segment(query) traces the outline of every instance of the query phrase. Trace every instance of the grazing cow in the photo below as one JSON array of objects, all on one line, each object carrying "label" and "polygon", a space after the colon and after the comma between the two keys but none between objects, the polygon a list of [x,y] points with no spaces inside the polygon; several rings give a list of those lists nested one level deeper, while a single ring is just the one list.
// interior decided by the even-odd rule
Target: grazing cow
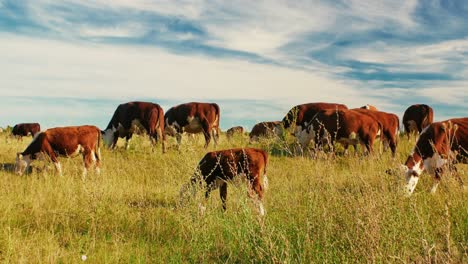
[{"label": "grazing cow", "polygon": [[43,155],[47,155],[51,159],[54,164],[56,169],[60,175],[62,174],[61,165],[57,157],[59,156],[72,157],[81,153],[84,161],[84,167],[83,176],[85,176],[88,170],[93,163],[95,164],[96,172],[99,173],[100,153],[100,130],[94,126],[71,126],[69,127],[60,127],[48,129],[38,133],[24,151],[17,153],[15,170],[17,174],[22,175],[28,168],[31,162]]},{"label": "grazing cow", "polygon": [[365,109],[374,111],[378,111],[378,109],[374,106],[369,104],[365,104],[367,105],[360,107],[360,109]]},{"label": "grazing cow", "polygon": [[[409,194],[413,192],[419,179],[420,174],[426,169],[429,174],[433,176],[435,180],[431,192],[435,192],[439,183],[444,167],[453,165],[449,162],[455,158],[468,158],[468,117],[451,119],[445,121],[432,123],[422,131],[411,154],[407,159],[404,166],[407,183],[406,187]],[[463,184],[459,175],[457,175],[461,184]]]},{"label": "grazing cow", "polygon": [[234,180],[237,175],[246,179],[248,183],[248,194],[259,207],[259,211],[262,216],[265,212],[262,202],[264,191],[267,187],[268,183],[266,171],[268,160],[268,155],[264,150],[253,148],[238,148],[219,151],[209,152],[200,160],[196,172],[192,177],[189,184],[184,185],[181,189],[181,196],[191,187],[192,189],[192,195],[195,195],[195,190],[196,184],[206,184],[206,188],[205,197],[208,198],[211,191],[219,187],[223,210],[226,210],[227,186],[228,181]]},{"label": "grazing cow", "polygon": [[241,126],[234,126],[236,127],[232,127],[227,130],[226,135],[228,139],[232,138],[234,134],[241,134],[241,136],[244,132],[244,128]]},{"label": "grazing cow", "polygon": [[375,110],[370,110],[359,108],[351,110],[370,116],[379,122],[382,127],[381,140],[384,144],[384,147],[387,143],[389,145],[393,155],[395,158],[399,129],[399,119],[397,115],[390,113],[383,112]]},{"label": "grazing cow", "polygon": [[314,118],[307,122],[308,126],[299,133],[298,141],[304,149],[313,139],[315,144],[319,147],[326,143],[331,146],[337,141],[344,145],[346,151],[349,145],[353,145],[356,149],[356,144],[360,143],[365,146],[366,150],[371,154],[373,149],[373,144],[377,135],[380,134],[380,124],[373,118],[367,115],[351,110],[336,110],[330,109],[318,112]]},{"label": "grazing cow", "polygon": [[[320,111],[329,109],[340,110],[344,110],[348,109],[346,105],[342,104],[332,103],[317,102],[315,103],[309,103],[305,104],[297,105],[290,109],[281,122],[282,127],[286,129],[291,128],[289,127],[294,127],[294,135],[298,136],[297,135],[307,126],[306,121],[311,121],[312,117]],[[278,130],[278,133],[281,133],[281,130]]]},{"label": "grazing cow", "polygon": [[21,123],[15,125],[12,130],[12,135],[18,138],[18,139],[22,139],[23,136],[28,136],[30,133],[33,138],[40,130],[40,124],[38,123]]},{"label": "grazing cow", "polygon": [[279,129],[280,121],[271,121],[269,122],[262,122],[255,124],[253,128],[249,135],[250,141],[251,142],[257,141],[259,137],[270,137],[276,134],[277,134],[277,130]]},{"label": "grazing cow", "polygon": [[165,144],[164,123],[164,110],[157,104],[149,102],[127,102],[129,103],[120,104],[115,111],[106,129],[102,131],[104,143],[111,148],[115,148],[118,138],[126,138],[126,148],[129,148],[129,141],[137,130],[144,131],[149,135],[150,139],[153,144],[157,143],[158,139],[161,139],[163,154],[166,150]]},{"label": "grazing cow", "polygon": [[214,141],[214,146],[216,147],[219,135],[220,109],[216,103],[209,103],[192,102],[178,105],[171,108],[166,112],[165,117],[166,133],[172,136],[175,136],[179,145],[180,145],[182,136],[181,135],[185,132],[193,134],[203,132],[205,139],[205,148],[207,148],[212,137]]},{"label": "grazing cow", "polygon": [[416,104],[412,105],[405,110],[403,117],[403,125],[408,138],[409,139],[411,133],[421,133],[422,130],[433,122],[433,110],[430,106],[423,104]]}]

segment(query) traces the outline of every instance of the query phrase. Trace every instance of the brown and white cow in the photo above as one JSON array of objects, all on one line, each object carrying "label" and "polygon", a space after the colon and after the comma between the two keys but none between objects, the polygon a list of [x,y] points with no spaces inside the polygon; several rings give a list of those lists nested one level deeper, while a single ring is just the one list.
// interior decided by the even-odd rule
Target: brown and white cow
[{"label": "brown and white cow", "polygon": [[384,144],[384,147],[387,143],[389,145],[393,156],[395,157],[396,153],[396,149],[398,141],[399,127],[399,119],[397,115],[380,111],[374,110],[370,110],[359,108],[351,110],[370,116],[379,122],[382,127],[381,135],[381,140]]},{"label": "brown and white cow", "polygon": [[[290,109],[283,119],[282,118],[281,124],[284,129],[289,129],[290,127],[294,127],[294,135],[298,136],[298,134],[307,126],[306,121],[310,121],[319,111],[330,109],[335,109],[344,110],[348,109],[346,105],[342,104],[333,103],[317,102],[309,103],[297,105]],[[278,133],[281,133],[281,130],[278,130]]]},{"label": "brown and white cow", "polygon": [[213,136],[214,146],[216,147],[219,136],[220,108],[216,103],[211,103],[192,102],[188,103],[182,104],[173,107],[168,110],[165,115],[165,119],[166,133],[172,136],[175,136],[180,146],[182,135],[185,132],[194,134],[202,132],[205,138],[205,148],[207,148]]},{"label": "brown and white cow", "polygon": [[227,130],[226,135],[228,139],[232,138],[235,134],[240,134],[241,136],[244,132],[244,128],[241,126],[234,126],[236,127],[232,127]]},{"label": "brown and white cow", "polygon": [[163,154],[166,150],[165,141],[165,133],[164,112],[160,105],[149,102],[142,102],[134,101],[136,102],[131,102],[120,104],[115,111],[108,125],[104,131],[102,131],[103,139],[104,143],[111,148],[115,148],[117,142],[119,137],[126,139],[126,148],[129,148],[129,141],[137,130],[146,132],[154,145],[160,139],[162,143],[162,148]]},{"label": "brown and white cow", "polygon": [[57,171],[61,175],[62,171],[58,156],[72,157],[82,153],[84,164],[84,168],[83,177],[94,162],[97,174],[99,173],[100,155],[100,142],[101,132],[96,126],[84,126],[59,127],[48,129],[45,131],[37,133],[32,141],[23,152],[17,153],[15,171],[17,174],[22,175],[30,165],[33,160],[39,158],[43,155],[47,155],[53,162]]},{"label": "brown and white cow", "polygon": [[33,138],[40,130],[40,124],[38,123],[21,123],[15,125],[12,130],[12,135],[18,138],[18,139],[22,139],[23,136],[26,136],[31,135]]},{"label": "brown and white cow", "polygon": [[404,128],[409,140],[411,133],[415,133],[419,134],[422,130],[433,122],[433,109],[429,106],[425,104],[416,104],[412,105],[406,109],[403,115],[403,119],[402,120]]},{"label": "brown and white cow", "polygon": [[261,137],[269,137],[273,136],[278,133],[277,132],[278,128],[279,130],[280,121],[269,121],[267,122],[262,122],[255,124],[250,133],[249,134],[250,142],[252,142],[256,141]]},{"label": "brown and white cow", "polygon": [[361,109],[365,109],[373,111],[378,111],[378,110],[375,106],[368,104],[365,105],[359,108]]},{"label": "brown and white cow", "polygon": [[450,166],[450,161],[456,158],[468,158],[468,117],[462,118],[450,119],[445,121],[433,123],[423,129],[412,152],[407,159],[404,166],[407,183],[406,187],[409,194],[413,192],[421,174],[425,170],[434,177],[434,184],[430,192],[434,193],[436,190],[445,167]]},{"label": "brown and white cow", "polygon": [[356,148],[359,143],[365,146],[366,150],[371,154],[373,150],[373,144],[377,135],[380,134],[380,124],[373,118],[367,115],[351,110],[334,110],[331,109],[318,112],[308,123],[307,127],[299,133],[298,140],[302,147],[304,148],[312,141],[319,147],[325,144],[327,144],[332,147],[335,141],[341,143],[347,151],[348,145],[352,145]]},{"label": "brown and white cow", "polygon": [[[255,148],[237,148],[218,151],[208,152],[200,161],[194,174],[191,178],[189,183],[181,187],[181,199],[187,190],[192,189],[192,195],[195,195],[196,187],[197,184],[205,185],[205,197],[208,198],[211,191],[219,187],[223,210],[226,210],[227,187],[227,183],[233,180],[237,177],[241,177],[247,180],[248,186],[248,194],[258,206],[261,215],[265,215],[265,210],[262,203],[264,192],[268,185],[268,180],[266,174],[268,159],[268,154],[263,150]],[[202,211],[205,208],[201,206]]]}]

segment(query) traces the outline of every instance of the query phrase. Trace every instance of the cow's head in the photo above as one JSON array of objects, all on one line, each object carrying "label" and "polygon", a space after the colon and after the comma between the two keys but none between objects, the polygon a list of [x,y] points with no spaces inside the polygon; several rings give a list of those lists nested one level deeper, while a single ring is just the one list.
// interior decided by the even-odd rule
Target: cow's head
[{"label": "cow's head", "polygon": [[19,175],[21,175],[29,168],[30,164],[32,161],[31,155],[23,155],[23,154],[19,152],[16,156],[15,173]]},{"label": "cow's head", "polygon": [[117,129],[113,127],[111,128],[109,128],[103,131],[101,131],[101,133],[103,140],[104,144],[109,147],[114,143],[116,135],[115,136]]},{"label": "cow's head", "polygon": [[405,165],[402,165],[402,169],[404,170],[406,179],[406,190],[410,196],[412,194],[416,186],[419,179],[420,174],[423,172],[424,168],[424,164],[421,157],[418,154],[414,153],[407,158]]}]

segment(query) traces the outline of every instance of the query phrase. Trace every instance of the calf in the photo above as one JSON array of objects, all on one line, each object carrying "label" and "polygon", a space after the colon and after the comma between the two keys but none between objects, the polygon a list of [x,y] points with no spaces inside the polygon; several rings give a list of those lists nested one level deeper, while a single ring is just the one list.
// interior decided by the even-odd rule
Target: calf
[{"label": "calf", "polygon": [[268,161],[268,155],[264,150],[253,148],[238,148],[219,151],[209,152],[201,159],[195,172],[188,185],[184,185],[181,190],[182,195],[190,185],[192,187],[193,195],[195,194],[195,188],[197,183],[201,184],[206,183],[206,188],[205,197],[208,198],[211,191],[219,187],[223,210],[226,210],[227,187],[227,183],[238,176],[245,177],[248,183],[248,195],[258,205],[260,214],[264,216],[265,212],[262,202],[264,191],[267,187],[268,182],[266,174],[266,169]]},{"label": "calf", "polygon": [[392,152],[394,158],[396,154],[396,149],[398,141],[399,125],[399,118],[395,114],[383,112],[375,110],[370,110],[359,108],[357,109],[352,109],[352,110],[369,116],[373,118],[380,123],[382,127],[381,136],[381,140],[384,144],[384,146],[389,145]]},{"label": "calf", "polygon": [[380,124],[374,119],[367,115],[362,114],[358,112],[350,110],[330,110],[319,111],[314,118],[308,122],[308,126],[299,133],[298,140],[302,147],[305,147],[313,140],[316,145],[320,147],[325,143],[331,146],[337,141],[344,145],[346,151],[349,145],[353,145],[356,149],[356,144],[360,143],[365,146],[366,150],[371,154],[373,149],[373,144],[377,135],[380,133]]},{"label": "calf", "polygon": [[38,123],[21,123],[15,125],[12,130],[12,135],[18,138],[18,139],[22,139],[23,136],[27,136],[30,134],[33,138],[40,130],[40,124]]},{"label": "calf", "polygon": [[153,144],[157,143],[158,139],[161,139],[162,145],[162,153],[166,152],[164,128],[164,110],[157,104],[149,102],[130,102],[128,103],[120,104],[115,111],[106,129],[102,132],[104,143],[111,148],[115,148],[118,138],[126,138],[126,148],[129,148],[129,141],[137,130],[145,131],[149,136]]},{"label": "calf", "polygon": [[255,124],[252,130],[249,134],[250,142],[253,142],[258,140],[258,138],[263,137],[270,137],[276,134],[277,134],[277,130],[279,129],[280,121],[272,121],[268,122],[262,122]]},{"label": "calf", "polygon": [[202,132],[205,138],[205,148],[207,148],[213,136],[214,146],[216,147],[219,135],[220,109],[216,103],[208,103],[192,102],[175,106],[169,109],[164,116],[166,128],[166,133],[172,136],[175,136],[179,145],[180,145],[182,136],[181,135],[185,132],[194,134]]},{"label": "calf", "polygon": [[[435,181],[431,191],[433,194],[436,190],[445,166],[451,166],[450,161],[457,157],[462,159],[468,157],[468,117],[464,118],[450,119],[445,121],[433,123],[423,129],[412,152],[407,159],[403,167],[405,170],[407,185],[406,187],[409,194],[413,192],[419,179],[420,174],[425,170],[434,177]],[[461,184],[463,184],[459,175],[457,176]]]},{"label": "calf", "polygon": [[430,106],[423,104],[416,104],[412,105],[406,109],[403,115],[403,119],[402,120],[404,128],[409,140],[411,133],[415,133],[419,134],[422,130],[433,122],[433,110]]},{"label": "calf", "polygon": [[60,175],[62,174],[61,165],[58,160],[58,156],[72,157],[81,153],[84,161],[84,167],[83,176],[85,176],[88,170],[94,162],[96,170],[99,174],[100,152],[99,146],[100,142],[100,130],[94,126],[72,126],[70,127],[60,127],[48,129],[46,131],[38,133],[24,151],[17,153],[15,171],[17,174],[22,175],[30,165],[32,161],[44,154],[48,156],[54,164],[56,169]]},{"label": "calf", "polygon": [[228,139],[232,138],[234,134],[238,134],[242,135],[244,132],[244,128],[241,126],[234,126],[236,127],[232,127],[227,130],[226,135]]}]

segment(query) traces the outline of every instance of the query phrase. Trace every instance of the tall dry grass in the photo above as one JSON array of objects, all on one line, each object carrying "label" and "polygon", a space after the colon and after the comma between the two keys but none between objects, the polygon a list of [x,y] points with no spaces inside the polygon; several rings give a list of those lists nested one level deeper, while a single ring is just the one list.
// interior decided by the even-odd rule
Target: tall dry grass
[{"label": "tall dry grass", "polygon": [[[433,182],[425,173],[412,197],[404,197],[404,177],[395,170],[385,171],[398,167],[412,148],[412,144],[401,137],[397,158],[392,160],[390,152],[368,156],[354,155],[320,155],[312,160],[307,152],[302,156],[291,157],[295,147],[291,139],[286,144],[276,139],[264,140],[253,145],[271,152],[268,170],[270,185],[264,200],[267,215],[261,219],[247,195],[247,187],[242,183],[228,186],[228,210],[223,214],[218,192],[214,191],[207,203],[207,211],[201,216],[198,210],[198,203],[203,197],[202,191],[184,207],[178,207],[179,189],[189,178],[205,153],[202,137],[192,141],[185,138],[179,152],[173,148],[163,155],[159,147],[152,149],[147,138],[135,137],[128,151],[119,148],[113,152],[102,148],[102,175],[90,173],[84,182],[81,177],[82,163],[81,158],[61,159],[64,173],[62,177],[55,174],[53,166],[44,162],[33,163],[34,171],[24,176],[18,176],[9,171],[9,164],[14,163],[15,153],[24,149],[31,139],[19,142],[2,134],[0,138],[0,162],[5,169],[0,171],[0,261],[30,263],[82,262],[82,256],[86,256],[86,262],[97,263],[135,262],[164,263],[194,262],[263,263],[311,263],[416,262],[467,263],[468,217],[468,196],[453,178],[445,177],[435,195],[428,193]],[[248,145],[248,138],[239,135],[228,141],[222,136],[218,149]],[[461,175],[467,183],[467,165],[457,165]]]}]

